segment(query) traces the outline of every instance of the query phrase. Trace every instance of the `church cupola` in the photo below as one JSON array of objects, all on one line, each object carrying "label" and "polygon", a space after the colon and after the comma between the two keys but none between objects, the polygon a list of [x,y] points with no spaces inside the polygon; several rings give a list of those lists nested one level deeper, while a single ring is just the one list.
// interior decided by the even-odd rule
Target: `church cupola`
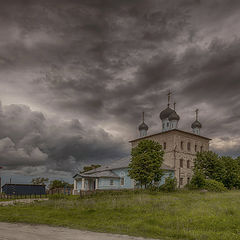
[{"label": "church cupola", "polygon": [[196,120],[192,123],[191,127],[193,131],[194,134],[200,135],[200,130],[202,127],[201,123],[198,121],[198,114],[199,110],[197,108],[195,112],[196,112]]},{"label": "church cupola", "polygon": [[147,135],[148,127],[145,123],[144,120],[144,111],[142,114],[142,120],[143,122],[139,125],[139,129],[138,127],[140,133],[140,137],[145,137]]},{"label": "church cupola", "polygon": [[162,121],[162,129],[163,133],[165,131],[167,131],[171,129],[170,127],[170,123],[169,119],[168,119],[171,114],[175,112],[174,110],[169,107],[170,105],[170,99],[171,93],[169,90],[168,97],[168,103],[167,108],[162,111],[159,116]]},{"label": "church cupola", "polygon": [[170,114],[168,118],[170,127],[170,129],[174,129],[178,128],[178,122],[180,119],[179,115],[177,114],[175,110],[176,106],[176,104],[174,101],[174,111]]}]

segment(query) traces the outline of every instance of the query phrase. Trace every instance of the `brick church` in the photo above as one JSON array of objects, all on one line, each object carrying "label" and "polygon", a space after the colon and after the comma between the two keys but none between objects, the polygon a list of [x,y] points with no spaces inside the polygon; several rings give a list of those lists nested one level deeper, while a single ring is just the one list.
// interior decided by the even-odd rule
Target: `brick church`
[{"label": "brick church", "polygon": [[175,102],[173,108],[170,107],[170,97],[171,93],[169,91],[168,98],[168,103],[167,108],[162,111],[159,116],[161,120],[162,124],[162,131],[158,133],[150,135],[147,135],[148,127],[144,120],[144,112],[143,115],[143,121],[139,127],[140,137],[136,139],[130,141],[133,147],[137,146],[138,142],[145,139],[153,140],[161,144],[165,152],[164,157],[164,164],[175,170],[174,171],[174,175],[177,179],[178,187],[182,187],[190,181],[193,174],[192,167],[193,169],[194,161],[197,152],[205,151],[209,151],[209,143],[211,139],[201,135],[201,131],[202,125],[198,118],[198,108],[196,111],[196,117],[195,121],[191,125],[192,131],[190,132],[185,131],[178,129],[178,123],[180,118],[175,109]]}]

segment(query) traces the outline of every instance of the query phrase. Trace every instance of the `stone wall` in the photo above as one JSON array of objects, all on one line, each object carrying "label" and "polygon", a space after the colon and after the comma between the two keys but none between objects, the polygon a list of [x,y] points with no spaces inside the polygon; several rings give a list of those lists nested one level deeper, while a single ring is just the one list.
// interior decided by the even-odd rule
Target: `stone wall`
[{"label": "stone wall", "polygon": [[[183,187],[187,182],[191,180],[192,176],[192,171],[194,164],[194,160],[198,151],[209,151],[209,139],[190,133],[182,131],[176,130],[166,132],[162,132],[158,134],[151,135],[144,138],[138,139],[131,141],[132,147],[136,147],[139,142],[143,139],[153,140],[159,143],[163,146],[163,150],[165,151],[164,158],[164,164],[168,165],[169,167],[173,167],[175,171],[175,177],[177,178],[178,186]],[[182,161],[182,167],[180,162]],[[166,147],[164,150],[164,146]]]}]

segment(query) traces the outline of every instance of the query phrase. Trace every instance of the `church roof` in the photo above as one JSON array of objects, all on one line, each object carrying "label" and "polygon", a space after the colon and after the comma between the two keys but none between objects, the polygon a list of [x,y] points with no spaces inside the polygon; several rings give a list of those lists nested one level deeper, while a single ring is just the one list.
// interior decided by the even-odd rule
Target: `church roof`
[{"label": "church roof", "polygon": [[144,122],[139,125],[139,130],[146,130],[147,132],[148,128],[148,127]]},{"label": "church roof", "polygon": [[177,114],[175,110],[169,115],[168,120],[170,121],[175,120],[179,121],[180,119],[179,115]]},{"label": "church roof", "polygon": [[191,126],[193,128],[202,128],[202,127],[201,123],[197,120],[193,122]]},{"label": "church roof", "polygon": [[174,110],[168,107],[162,111],[159,116],[161,120],[168,118],[170,115],[170,114],[174,112]]},{"label": "church roof", "polygon": [[161,132],[154,134],[138,138],[134,139],[129,141],[130,143],[144,139],[146,139],[153,136],[167,134],[171,132],[175,132],[173,131],[187,134],[194,136],[202,138],[210,141],[212,139],[199,135],[189,132],[177,129],[171,129],[173,130],[164,131],[166,132]]}]

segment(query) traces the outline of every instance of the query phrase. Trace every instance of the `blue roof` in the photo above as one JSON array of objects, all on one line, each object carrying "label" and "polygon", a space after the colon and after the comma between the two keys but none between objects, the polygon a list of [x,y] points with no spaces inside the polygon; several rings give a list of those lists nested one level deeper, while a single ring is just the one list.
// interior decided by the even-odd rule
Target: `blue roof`
[{"label": "blue roof", "polygon": [[[82,173],[76,174],[73,178],[77,176],[88,177],[119,177],[110,170],[128,168],[131,160],[131,158],[129,155],[128,157],[122,158],[109,164],[110,165],[102,166],[101,167]],[[166,170],[174,170],[174,168],[172,168],[163,163],[161,167],[161,169]]]}]

